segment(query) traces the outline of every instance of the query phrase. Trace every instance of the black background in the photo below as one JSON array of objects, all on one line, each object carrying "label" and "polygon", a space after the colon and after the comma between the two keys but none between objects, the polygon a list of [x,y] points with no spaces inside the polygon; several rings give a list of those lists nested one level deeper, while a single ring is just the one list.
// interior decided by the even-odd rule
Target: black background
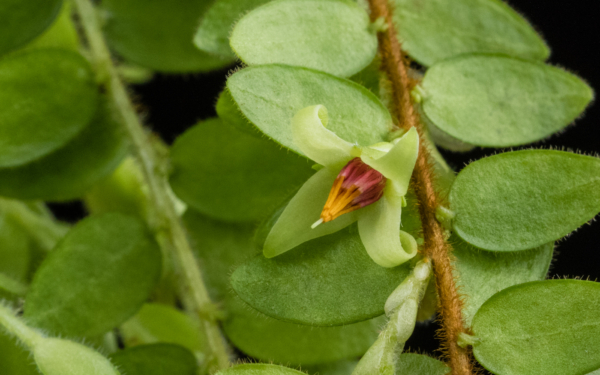
[{"label": "black background", "polygon": [[[585,79],[591,86],[600,91],[600,56],[598,39],[600,35],[599,16],[600,6],[596,0],[577,1],[537,0],[513,0],[508,2],[529,20],[546,40],[552,51],[549,63],[567,69]],[[179,76],[158,75],[148,84],[133,87],[138,103],[142,104],[146,115],[146,123],[170,143],[186,129],[203,119],[215,116],[214,105],[217,96],[224,86],[228,68],[223,70],[206,74]],[[600,223],[594,222],[590,225],[585,225],[566,239],[559,242],[555,254],[555,259],[551,268],[550,277],[577,276],[594,280],[600,277]],[[533,146],[538,147],[558,146],[591,155],[600,153],[600,137],[597,129],[600,123],[600,106],[593,102],[581,118],[563,132]],[[419,326],[407,345],[411,348],[433,354],[438,344],[432,337],[437,325],[431,323]],[[492,154],[497,150],[477,149],[463,154],[443,152],[449,162],[457,171],[470,161]],[[78,204],[55,206],[58,216],[66,218],[75,218],[83,214]]]}]

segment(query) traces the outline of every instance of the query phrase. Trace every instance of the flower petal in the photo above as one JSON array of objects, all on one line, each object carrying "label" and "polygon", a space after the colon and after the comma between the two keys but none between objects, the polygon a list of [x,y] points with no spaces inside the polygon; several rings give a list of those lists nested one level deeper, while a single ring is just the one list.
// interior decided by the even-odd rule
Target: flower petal
[{"label": "flower petal", "polygon": [[315,105],[298,111],[292,120],[292,132],[294,142],[306,156],[318,163],[332,169],[339,169],[354,157],[352,153],[354,146],[350,143],[340,138],[334,133],[326,128],[328,121],[327,109],[322,105]]},{"label": "flower petal", "polygon": [[405,195],[407,191],[412,173],[417,159],[419,147],[419,137],[415,128],[413,127],[399,139],[392,149],[388,153],[381,157],[376,159],[364,154],[360,157],[364,162],[381,173],[387,178],[394,181],[400,195]]},{"label": "flower petal", "polygon": [[417,244],[414,238],[409,234],[400,230],[401,214],[402,204],[395,203],[388,199],[385,195],[377,202],[359,210],[358,227],[361,240],[371,258],[379,265],[385,267],[395,267],[407,261],[416,255],[417,251]]},{"label": "flower petal", "polygon": [[274,257],[291,249],[306,241],[335,232],[349,225],[357,220],[356,211],[345,214],[330,222],[322,223],[312,230],[311,225],[319,220],[320,214],[327,199],[329,192],[336,177],[335,173],[324,167],[313,175],[301,188],[288,204],[268,235],[264,245],[263,254],[268,258]]}]

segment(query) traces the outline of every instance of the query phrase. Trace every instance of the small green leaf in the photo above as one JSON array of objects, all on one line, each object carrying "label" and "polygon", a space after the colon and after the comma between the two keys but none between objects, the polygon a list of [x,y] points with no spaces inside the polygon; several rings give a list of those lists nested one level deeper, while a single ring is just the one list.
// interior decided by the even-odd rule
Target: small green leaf
[{"label": "small green leaf", "polygon": [[217,0],[213,4],[205,13],[200,22],[200,25],[194,37],[194,44],[200,49],[206,52],[232,58],[236,57],[229,44],[229,37],[234,24],[242,15],[255,8],[270,1],[271,0]]},{"label": "small green leaf", "polygon": [[486,300],[498,292],[511,286],[531,281],[543,280],[547,274],[553,255],[554,243],[549,243],[534,249],[509,253],[484,251],[470,246],[455,235],[451,240],[453,249],[453,253],[456,258],[455,265],[455,273],[458,286],[463,295],[468,296],[463,303],[463,319],[468,327],[477,311]]},{"label": "small green leaf", "polygon": [[278,319],[307,325],[328,326],[348,324],[369,319],[383,314],[385,301],[389,295],[409,273],[408,264],[393,268],[380,267],[368,256],[356,230],[357,226],[353,225],[336,233],[306,242],[286,253],[274,258],[268,259],[259,255],[235,270],[231,277],[231,284],[233,288],[242,299],[253,307],[265,314]]},{"label": "small green leaf", "polygon": [[303,154],[293,142],[291,120],[299,110],[313,105],[322,104],[327,108],[329,119],[328,129],[347,141],[363,146],[368,146],[386,140],[392,125],[392,120],[388,111],[375,95],[365,88],[351,81],[309,69],[282,65],[264,65],[243,69],[230,76],[226,84],[234,100],[244,115],[266,135],[282,145],[299,154]]},{"label": "small green leaf", "polygon": [[51,48],[57,48],[68,49],[74,51],[78,51],[80,47],[79,39],[75,25],[71,16],[72,14],[72,7],[70,2],[63,2],[62,8],[58,16],[49,28],[31,42],[24,47],[24,49]]},{"label": "small green leaf", "polygon": [[167,344],[162,343],[158,344],[143,345],[116,352],[109,357],[112,361],[119,369],[122,374],[133,375],[164,375],[168,374],[179,375],[194,375],[198,372],[196,359],[190,351],[179,345]]},{"label": "small green leaf", "polygon": [[220,94],[215,107],[216,112],[219,118],[225,123],[232,126],[241,131],[254,136],[262,137],[262,132],[246,118],[244,116],[229,92],[229,90],[225,89]]},{"label": "small green leaf", "polygon": [[370,64],[377,52],[377,42],[376,33],[371,29],[368,15],[363,8],[349,2],[309,0],[285,0],[283,1],[274,1],[257,8],[246,15],[235,25],[230,38],[231,47],[244,63],[251,65],[279,63],[316,69],[338,76],[345,77],[351,76]]},{"label": "small green leaf", "polygon": [[160,276],[161,264],[161,254],[156,243],[142,223],[135,218],[120,214],[112,213],[87,218],[77,224],[48,256],[36,273],[29,290],[24,308],[24,317],[33,325],[51,332],[67,336],[95,336],[106,332],[133,315],[142,305],[152,291]]},{"label": "small green leaf", "polygon": [[230,221],[252,221],[260,219],[282,204],[286,199],[314,173],[309,161],[281,148],[273,142],[243,133],[217,119],[212,119],[195,126],[182,135],[174,144],[171,154],[173,169],[170,179],[171,186],[178,197],[198,211],[219,219]]},{"label": "small green leaf", "polygon": [[429,66],[442,60],[466,53],[481,52],[494,52],[527,59],[545,60],[550,52],[545,43],[526,20],[502,1],[496,0],[458,0],[450,2],[443,0],[395,0],[394,21],[398,28],[397,32],[405,50],[416,60],[424,65]]},{"label": "small green leaf", "polygon": [[600,160],[593,157],[552,150],[526,150],[496,155],[476,161],[462,170],[457,177],[450,193],[451,209],[457,214],[452,223],[456,232],[465,241],[479,248],[496,251],[514,251],[530,249],[559,239],[593,218],[600,210]]},{"label": "small green leaf", "polygon": [[400,375],[444,375],[450,373],[450,368],[448,367],[442,362],[434,358],[424,355],[410,353],[406,353],[399,356],[396,366],[395,374]]},{"label": "small green leaf", "polygon": [[13,167],[30,162],[62,147],[86,127],[94,115],[98,106],[98,94],[92,71],[87,61],[77,53],[59,49],[40,49],[10,55],[0,62],[0,104],[0,167]]},{"label": "small green leaf", "polygon": [[306,375],[305,373],[289,368],[281,366],[269,364],[241,364],[219,372],[214,375]]},{"label": "small green leaf", "polygon": [[0,273],[3,273],[10,277],[22,282],[26,281],[32,256],[31,248],[33,244],[28,235],[16,221],[0,207]]},{"label": "small green leaf", "polygon": [[0,168],[0,194],[4,196],[21,199],[41,199],[51,201],[74,199],[82,196],[86,191],[116,168],[127,152],[128,146],[121,124],[114,119],[107,103],[103,101],[91,123],[64,147],[30,163],[14,168]]},{"label": "small green leaf", "polygon": [[3,0],[0,3],[0,20],[2,20],[2,31],[0,34],[0,55],[24,45],[43,32],[52,22],[58,14],[62,4],[62,0]]},{"label": "small green leaf", "polygon": [[562,129],[573,121],[583,111],[593,98],[593,93],[590,87],[578,77],[561,69],[540,63],[521,60],[498,55],[465,55],[433,65],[426,73],[422,83],[423,94],[422,107],[426,115],[436,127],[461,141],[475,145],[489,147],[502,147],[526,144],[542,139]]},{"label": "small green leaf", "polygon": [[246,354],[263,361],[279,363],[288,363],[300,365],[311,365],[330,362],[357,357],[365,353],[377,338],[379,329],[385,324],[385,316],[349,325],[330,327],[313,327],[285,322],[268,317],[247,306],[237,298],[230,298],[227,303],[227,309],[229,317],[224,323],[223,329],[226,335],[237,348]]},{"label": "small green leaf", "polygon": [[121,325],[120,329],[126,346],[134,346],[142,344],[150,344],[159,342],[176,344],[184,347],[193,352],[202,352],[205,347],[205,338],[200,335],[201,330],[196,322],[189,316],[171,306],[147,303],[140,309],[136,315]]},{"label": "small green leaf", "polygon": [[303,371],[311,375],[347,375],[351,374],[353,370],[356,366],[358,362],[357,360],[347,360],[343,361],[339,361],[331,363],[315,365],[302,366],[302,371]]},{"label": "small green leaf", "polygon": [[158,71],[172,73],[207,71],[220,68],[232,63],[233,59],[210,55],[197,49],[192,42],[198,20],[210,4],[210,1],[183,0],[167,0],[157,1],[135,0],[104,0],[101,5],[107,16],[105,23],[105,32],[109,43],[114,50],[128,61]]},{"label": "small green leaf", "polygon": [[473,331],[480,341],[473,349],[476,358],[485,368],[498,375],[527,375],[531,374],[560,375],[573,375],[584,374],[600,368],[600,283],[577,280],[548,280],[520,284],[501,291],[485,302],[473,319]]},{"label": "small green leaf", "polygon": [[72,341],[56,338],[47,338],[43,337],[37,341],[32,349],[35,362],[43,375],[120,375],[118,370],[112,365],[110,361],[101,354],[94,350],[84,345]]}]

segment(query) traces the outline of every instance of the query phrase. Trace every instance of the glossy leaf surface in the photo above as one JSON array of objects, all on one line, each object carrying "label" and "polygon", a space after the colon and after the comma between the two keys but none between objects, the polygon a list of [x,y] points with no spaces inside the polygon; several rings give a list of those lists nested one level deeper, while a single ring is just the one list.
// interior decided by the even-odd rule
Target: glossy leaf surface
[{"label": "glossy leaf surface", "polygon": [[369,319],[382,314],[385,301],[389,295],[408,274],[409,268],[407,264],[390,269],[381,267],[374,263],[367,253],[356,231],[356,226],[352,225],[347,229],[304,243],[290,251],[274,258],[268,259],[260,255],[236,269],[231,278],[231,285],[241,298],[256,309],[270,316],[283,320],[311,325],[327,326],[347,324]]},{"label": "glossy leaf surface", "polygon": [[98,94],[92,71],[87,61],[80,55],[66,50],[40,49],[14,54],[0,61],[0,102],[4,104],[0,108],[0,167],[12,167],[24,164],[58,149],[71,140],[86,127],[95,114],[98,104]]},{"label": "glossy leaf surface", "polygon": [[530,62],[497,55],[465,55],[433,65],[426,73],[422,83],[424,93],[422,107],[426,115],[438,128],[461,141],[475,145],[489,147],[502,147],[526,144],[542,139],[562,129],[579,116],[592,99],[593,93],[590,87],[578,77],[561,69],[535,62]]},{"label": "glossy leaf surface", "polygon": [[496,375],[527,375],[531,374],[562,375],[586,374],[600,368],[600,283],[577,280],[546,280],[513,286],[493,296],[480,308],[473,320],[473,332],[481,341],[473,347],[474,354],[479,363]]},{"label": "glossy leaf surface", "polygon": [[102,4],[103,9],[107,11],[108,17],[105,24],[105,31],[108,41],[114,50],[128,61],[153,70],[170,73],[177,73],[201,71],[207,71],[223,67],[231,63],[232,59],[210,55],[197,49],[192,42],[198,21],[209,5],[210,1],[182,0],[147,1],[143,0],[104,0]]},{"label": "glossy leaf surface", "polygon": [[502,1],[496,0],[461,0],[449,2],[442,0],[394,0],[395,7],[394,19],[403,48],[416,60],[423,65],[430,66],[442,60],[466,53],[481,52],[495,52],[526,59],[541,60],[548,58],[550,51],[541,38],[526,20]]},{"label": "glossy leaf surface", "polygon": [[179,345],[167,344],[162,343],[158,344],[143,345],[116,352],[109,357],[115,366],[117,366],[122,374],[133,375],[163,375],[167,374],[180,375],[194,375],[198,372],[196,359],[192,353]]},{"label": "glossy leaf surface", "polygon": [[469,296],[464,300],[462,315],[466,325],[470,327],[473,316],[486,300],[498,292],[511,286],[531,281],[543,280],[546,276],[553,256],[554,243],[546,244],[534,249],[517,252],[493,252],[480,250],[469,245],[455,236],[451,240],[453,249],[453,253],[456,258],[455,267],[456,280],[462,294]]},{"label": "glossy leaf surface", "polygon": [[0,195],[21,199],[42,199],[52,201],[73,199],[82,196],[86,191],[116,168],[127,152],[128,146],[122,127],[112,116],[111,109],[106,103],[102,102],[90,124],[64,147],[28,164],[14,168],[0,168]]},{"label": "glossy leaf surface", "polygon": [[252,11],[240,19],[233,29],[230,39],[231,47],[245,64],[255,65],[279,63],[310,68],[345,77],[351,76],[370,64],[377,51],[377,40],[375,32],[370,28],[369,16],[364,9],[350,2],[307,0],[272,1]]},{"label": "glossy leaf surface", "polygon": [[291,120],[298,111],[309,106],[321,104],[327,108],[329,119],[328,129],[347,141],[364,146],[368,146],[385,140],[392,125],[391,117],[388,111],[375,95],[363,87],[351,81],[335,77],[328,74],[308,69],[281,65],[266,65],[247,68],[234,73],[226,82],[234,100],[244,115],[266,135],[282,145],[297,153],[302,154],[298,147],[294,145],[291,128]]},{"label": "glossy leaf surface", "polygon": [[217,119],[213,119],[204,122],[190,129],[175,142],[171,154],[173,169],[170,179],[171,186],[178,197],[199,211],[216,218],[231,221],[250,221],[257,220],[267,215],[286,199],[314,173],[309,161],[281,148],[272,141],[243,133]]},{"label": "glossy leaf surface", "polygon": [[530,249],[561,238],[593,218],[600,210],[600,160],[593,157],[552,150],[525,150],[500,154],[479,160],[469,165],[460,172],[453,185],[450,195],[450,207],[456,214],[453,224],[456,233],[465,241],[479,248],[497,251],[512,251]]},{"label": "glossy leaf surface", "polygon": [[304,373],[293,369],[281,366],[270,364],[241,364],[219,372],[215,375],[299,375]]},{"label": "glossy leaf surface", "polygon": [[161,266],[161,254],[156,243],[139,219],[120,214],[112,213],[87,218],[77,224],[48,256],[36,273],[27,295],[24,310],[24,317],[33,325],[53,333],[73,337],[95,336],[106,332],[133,315],[148,297],[159,278]]},{"label": "glossy leaf surface", "polygon": [[401,355],[396,363],[395,375],[444,375],[450,373],[450,368],[440,361],[431,357],[424,355],[409,353],[405,353]]},{"label": "glossy leaf surface", "polygon": [[2,31],[0,34],[0,55],[24,45],[43,32],[52,22],[59,12],[63,0],[3,0],[0,4],[0,20],[2,20]]},{"label": "glossy leaf surface", "polygon": [[235,55],[231,49],[229,39],[234,23],[238,21],[242,15],[255,8],[270,1],[271,0],[217,0],[213,4],[206,12],[201,19],[199,27],[194,37],[194,44],[200,49],[206,52],[228,57],[235,58]]}]

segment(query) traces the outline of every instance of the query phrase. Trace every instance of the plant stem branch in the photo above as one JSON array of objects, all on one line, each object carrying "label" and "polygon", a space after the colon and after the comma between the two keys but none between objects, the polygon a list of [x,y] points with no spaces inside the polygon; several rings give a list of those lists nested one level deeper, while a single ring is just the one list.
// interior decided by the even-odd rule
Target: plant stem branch
[{"label": "plant stem branch", "polygon": [[474,373],[468,350],[461,348],[457,342],[460,333],[466,332],[462,318],[462,302],[456,287],[452,271],[452,247],[445,241],[444,228],[435,218],[436,209],[441,205],[441,199],[434,186],[433,166],[430,161],[430,153],[426,146],[423,128],[418,113],[413,105],[410,93],[415,84],[408,74],[409,61],[403,52],[397,38],[391,10],[387,0],[369,0],[372,21],[383,18],[387,26],[386,30],[378,33],[379,49],[382,60],[382,68],[390,80],[393,102],[392,108],[402,128],[407,129],[414,127],[419,131],[421,141],[418,157],[413,175],[413,180],[417,196],[425,241],[422,253],[433,261],[434,271],[440,304],[439,309],[442,327],[439,333],[444,340],[443,349],[454,375],[468,375]]},{"label": "plant stem branch", "polygon": [[29,327],[18,318],[17,318],[12,310],[4,304],[0,304],[0,328],[4,328],[8,333],[18,338],[27,348],[31,349],[39,339],[43,337],[42,334]]},{"label": "plant stem branch", "polygon": [[175,269],[179,277],[180,296],[187,310],[199,319],[208,342],[207,364],[210,372],[229,367],[228,352],[218,327],[214,312],[216,308],[210,299],[184,228],[169,193],[166,158],[160,158],[149,136],[145,131],[113,63],[98,22],[97,14],[90,0],[74,0],[90,49],[99,82],[104,85],[118,113],[122,118],[122,122],[132,143],[134,153],[140,165],[149,189],[150,206],[147,221],[165,251],[171,254]]}]

